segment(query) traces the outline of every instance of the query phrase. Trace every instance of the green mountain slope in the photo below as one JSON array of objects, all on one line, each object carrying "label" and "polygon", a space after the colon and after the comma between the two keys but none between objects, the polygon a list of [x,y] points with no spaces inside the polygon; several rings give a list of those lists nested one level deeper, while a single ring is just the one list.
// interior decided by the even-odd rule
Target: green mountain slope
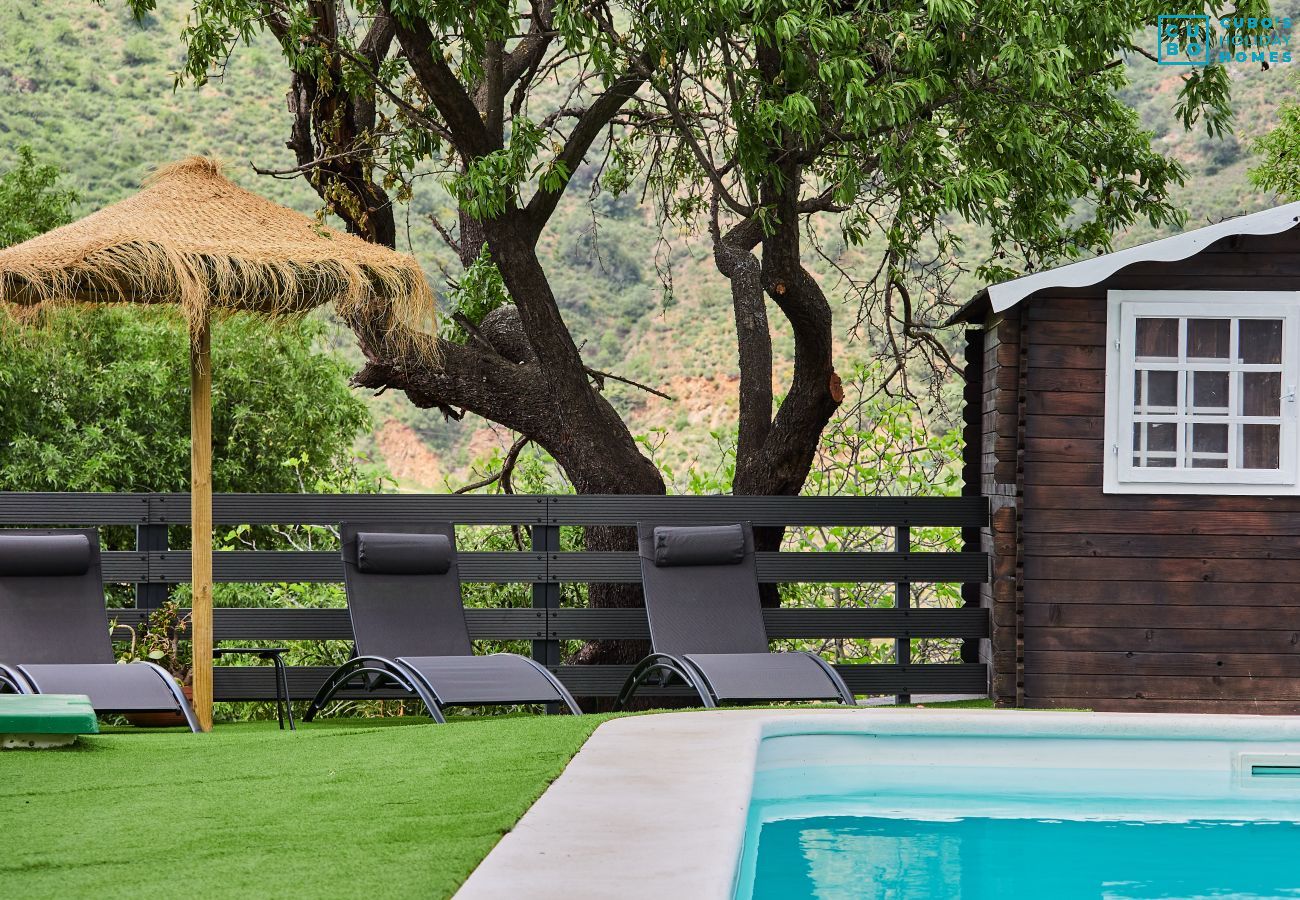
[{"label": "green mountain slope", "polygon": [[[317,210],[316,196],[303,181],[255,176],[251,167],[280,168],[293,164],[285,143],[289,125],[285,107],[287,81],[275,49],[262,42],[237,50],[225,74],[201,89],[172,89],[183,51],[178,39],[188,4],[167,4],[141,24],[133,21],[119,0],[48,0],[39,4],[0,0],[0,165],[8,165],[18,144],[30,144],[42,160],[61,164],[88,211],[132,192],[150,166],[192,153],[211,153],[231,162],[236,180],[305,213]],[[663,389],[675,398],[672,403],[618,384],[608,389],[640,434],[654,429],[664,442],[660,456],[674,464],[713,457],[712,431],[733,424],[737,383],[733,331],[726,283],[714,270],[706,243],[699,235],[671,234],[661,240],[650,213],[630,198],[586,201],[594,172],[582,169],[544,242],[545,258],[561,304],[590,364]],[[1251,142],[1275,120],[1277,104],[1296,95],[1288,65],[1263,72],[1245,65],[1234,68],[1239,132],[1222,140],[1182,132],[1171,111],[1180,71],[1137,59],[1131,66],[1133,85],[1124,93],[1163,150],[1184,162],[1190,178],[1178,198],[1193,225],[1265,207],[1273,202],[1247,185]],[[414,409],[398,394],[370,400],[378,424],[371,445],[407,486],[437,488],[462,482],[467,461],[508,443],[511,436],[478,420],[446,424],[439,415]],[[405,246],[417,254],[437,283],[438,264],[448,259],[427,217],[446,202],[437,189],[424,189],[404,213]],[[836,313],[842,321],[842,372],[875,356],[875,347],[848,339],[856,308],[843,294]],[[833,250],[836,265],[863,273],[875,264],[860,251]],[[819,260],[813,263],[833,293],[836,282],[833,266]],[[339,328],[333,340],[342,353],[355,354],[349,333]],[[1120,238],[1127,244],[1154,236],[1147,228]],[[981,237],[972,231],[967,246],[978,252]],[[967,278],[958,291],[971,292],[979,286]],[[673,287],[670,302],[662,287],[668,274]]]}]

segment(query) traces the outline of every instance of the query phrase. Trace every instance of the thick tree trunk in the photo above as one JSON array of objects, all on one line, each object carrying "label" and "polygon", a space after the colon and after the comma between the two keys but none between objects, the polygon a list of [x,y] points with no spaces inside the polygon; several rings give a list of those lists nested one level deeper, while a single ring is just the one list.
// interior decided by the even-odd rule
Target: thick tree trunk
[{"label": "thick tree trunk", "polygon": [[[512,204],[498,217],[482,221],[461,214],[458,235],[451,240],[463,266],[471,266],[486,246],[517,311],[517,323],[505,322],[501,347],[485,333],[463,345],[439,340],[433,353],[428,343],[394,331],[385,315],[350,321],[368,362],[352,381],[360,387],[403,390],[415,406],[439,409],[456,419],[471,412],[525,435],[553,457],[580,493],[663,494],[666,487],[657,468],[642,454],[624,422],[590,378],[537,256],[537,241],[564,189],[538,189],[524,209]],[[551,1],[533,4],[529,31],[508,51],[500,42],[488,42],[481,77],[469,82],[451,66],[427,20],[380,2],[357,55],[375,72],[395,41],[429,102],[429,111],[464,167],[503,147],[506,92],[542,62],[555,35],[551,22]],[[347,91],[339,56],[330,56],[328,78],[305,70],[294,74],[290,104],[295,119],[289,143],[306,177],[352,232],[377,243],[394,247],[396,231],[392,205],[372,173],[373,148],[366,147],[377,125],[374,91]],[[580,165],[590,146],[638,89],[655,60],[648,57],[607,87],[575,120],[559,158],[570,173]],[[647,649],[638,642],[597,642],[582,648],[580,662],[632,662]],[[337,42],[340,17],[336,0],[313,0],[314,40],[329,48]],[[636,547],[631,528],[592,527],[585,531],[585,547],[592,550],[627,550]],[[643,604],[638,585],[592,585],[590,606],[629,607]],[[289,53],[298,49],[287,23],[272,15],[271,26]]]},{"label": "thick tree trunk", "polygon": [[[763,284],[792,325],[795,337],[794,378],[775,418],[771,418],[771,364],[761,365],[762,355],[742,352],[741,420],[750,424],[750,440],[739,442],[733,492],[738,495],[796,495],[801,491],[814,461],[822,433],[843,397],[834,365],[830,307],[815,280],[796,262],[780,261],[782,253],[764,241]],[[778,551],[784,536],[784,528],[771,527],[755,529],[756,550]],[[737,318],[763,308],[761,295],[736,304]],[[761,602],[768,607],[780,606],[779,594],[775,585],[763,585]],[[744,373],[747,366],[754,370],[748,379]],[[767,338],[765,313],[762,331]]]},{"label": "thick tree trunk", "polygon": [[[641,452],[623,420],[592,383],[566,328],[559,334],[546,320],[548,311],[544,306],[540,313],[533,311],[531,324],[524,309],[520,310],[531,345],[541,360],[548,356],[558,363],[544,369],[546,389],[552,405],[551,427],[541,432],[535,440],[557,461],[579,494],[623,494],[660,495],[666,492],[663,477],[655,465]],[[505,264],[502,275],[513,296],[549,294],[550,286],[526,236],[513,234],[518,243],[493,240],[489,245]],[[576,658],[582,664],[634,663],[649,650],[643,641],[599,641],[586,644]],[[615,584],[592,584],[587,594],[590,608],[626,608],[645,605],[639,585]],[[635,533],[631,528],[594,526],[584,529],[584,548],[592,551],[635,550]],[[584,698],[584,709],[604,706],[592,698]],[[543,335],[549,344],[544,351],[531,336]]]},{"label": "thick tree trunk", "polygon": [[[844,396],[834,367],[832,310],[817,282],[802,265],[799,202],[803,176],[798,149],[790,140],[773,157],[774,170],[761,186],[762,204],[774,213],[767,232],[753,219],[746,219],[725,234],[713,228],[715,265],[730,282],[739,343],[740,395],[739,431],[733,493],[740,495],[794,495],[800,493],[812,466],[823,430]],[[791,325],[795,341],[794,376],[780,408],[773,417],[773,359],[765,299],[770,297]],[[773,47],[759,49],[757,61],[773,84],[778,84],[782,61]],[[756,549],[772,551],[780,548],[785,529],[771,527],[755,529]],[[779,595],[774,585],[763,585],[762,601],[765,606],[779,606]],[[761,246],[761,259],[753,252]]]}]

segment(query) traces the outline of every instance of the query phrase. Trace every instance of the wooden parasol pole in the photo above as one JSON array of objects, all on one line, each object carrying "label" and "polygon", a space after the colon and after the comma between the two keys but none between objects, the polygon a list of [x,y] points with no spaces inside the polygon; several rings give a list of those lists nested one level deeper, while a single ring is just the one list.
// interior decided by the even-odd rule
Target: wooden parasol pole
[{"label": "wooden parasol pole", "polygon": [[194,708],[202,731],[211,731],[213,707],[212,662],[213,632],[212,597],[212,481],[210,317],[205,309],[200,320],[191,324],[190,372],[191,376],[191,438],[192,626]]}]

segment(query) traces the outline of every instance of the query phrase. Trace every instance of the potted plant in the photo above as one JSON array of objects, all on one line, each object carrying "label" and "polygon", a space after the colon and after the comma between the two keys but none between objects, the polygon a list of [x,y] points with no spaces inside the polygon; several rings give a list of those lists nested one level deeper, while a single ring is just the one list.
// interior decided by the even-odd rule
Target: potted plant
[{"label": "potted plant", "polygon": [[[157,664],[169,673],[181,687],[187,700],[192,702],[192,649],[188,640],[183,640],[190,628],[190,616],[181,616],[181,607],[176,601],[168,600],[150,613],[146,620],[137,627],[120,624],[114,619],[110,624],[110,634],[121,629],[130,633],[130,642],[126,647],[118,650],[118,663],[147,662]],[[139,727],[168,727],[186,725],[186,720],[180,713],[152,712],[125,713],[127,721]]]}]

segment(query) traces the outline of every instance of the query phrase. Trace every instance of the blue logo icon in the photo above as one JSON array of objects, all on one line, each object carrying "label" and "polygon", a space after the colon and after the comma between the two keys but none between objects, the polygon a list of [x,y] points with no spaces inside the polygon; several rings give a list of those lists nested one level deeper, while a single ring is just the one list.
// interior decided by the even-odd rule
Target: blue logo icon
[{"label": "blue logo icon", "polygon": [[1159,65],[1172,66],[1184,66],[1207,65],[1211,60],[1210,19],[1208,15],[1159,15],[1157,19],[1158,33],[1157,61]]}]

